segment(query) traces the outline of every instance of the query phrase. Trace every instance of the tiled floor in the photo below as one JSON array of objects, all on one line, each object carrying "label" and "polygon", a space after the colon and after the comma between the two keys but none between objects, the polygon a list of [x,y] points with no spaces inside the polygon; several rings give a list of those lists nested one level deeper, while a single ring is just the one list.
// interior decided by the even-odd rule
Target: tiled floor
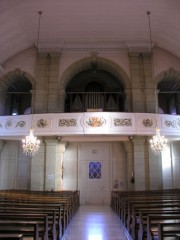
[{"label": "tiled floor", "polygon": [[69,226],[63,239],[64,240],[131,240],[116,214],[111,210],[110,206],[97,206],[91,205],[89,206],[80,206],[79,210],[78,211],[75,215]]}]

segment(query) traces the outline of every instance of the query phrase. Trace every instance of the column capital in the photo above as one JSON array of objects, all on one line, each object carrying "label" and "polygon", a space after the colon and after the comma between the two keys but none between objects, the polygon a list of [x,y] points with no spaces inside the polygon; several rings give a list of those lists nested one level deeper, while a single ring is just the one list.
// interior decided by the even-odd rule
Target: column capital
[{"label": "column capital", "polygon": [[1,153],[3,149],[6,142],[7,141],[1,140],[0,141],[0,151]]},{"label": "column capital", "polygon": [[66,151],[67,146],[67,142],[59,142],[59,144],[60,152],[63,153]]}]

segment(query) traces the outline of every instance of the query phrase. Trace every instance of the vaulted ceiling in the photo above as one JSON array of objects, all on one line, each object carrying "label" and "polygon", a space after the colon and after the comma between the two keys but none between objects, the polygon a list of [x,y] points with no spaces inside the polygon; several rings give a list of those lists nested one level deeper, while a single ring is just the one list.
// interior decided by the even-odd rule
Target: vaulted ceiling
[{"label": "vaulted ceiling", "polygon": [[164,49],[179,57],[180,57],[180,0],[89,0],[91,1],[83,0],[0,0],[0,63],[1,67],[10,58],[22,51],[37,44],[38,17],[39,19],[38,11],[42,11],[39,40],[38,48],[56,51],[60,51],[63,49],[88,48],[94,49],[98,48],[121,49],[128,49],[132,47],[144,47],[148,45],[150,41],[148,21],[147,11],[151,12],[150,16],[151,22],[152,40],[155,45]]}]

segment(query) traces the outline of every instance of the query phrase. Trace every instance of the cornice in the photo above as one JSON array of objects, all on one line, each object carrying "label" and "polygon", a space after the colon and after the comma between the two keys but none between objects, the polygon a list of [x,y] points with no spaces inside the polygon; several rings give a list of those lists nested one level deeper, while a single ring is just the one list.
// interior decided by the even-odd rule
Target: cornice
[{"label": "cornice", "polygon": [[40,42],[39,45],[39,52],[49,52],[70,53],[88,53],[92,52],[105,53],[117,53],[138,52],[149,52],[151,51],[151,47],[150,42],[146,41],[117,41],[119,40],[111,41],[100,40],[98,41],[88,41],[86,40],[82,41],[73,40],[69,41],[59,41],[61,42],[56,41],[52,42],[53,41],[45,42]]}]

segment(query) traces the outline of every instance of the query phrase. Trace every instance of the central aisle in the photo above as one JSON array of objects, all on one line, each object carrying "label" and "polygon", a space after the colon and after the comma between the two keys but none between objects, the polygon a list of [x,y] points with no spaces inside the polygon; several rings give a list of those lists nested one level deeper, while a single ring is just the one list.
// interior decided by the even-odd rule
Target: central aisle
[{"label": "central aisle", "polygon": [[75,215],[69,226],[63,239],[64,240],[129,240],[131,239],[128,235],[125,229],[120,221],[118,217],[112,210],[109,206],[105,206],[83,205],[85,206],[80,206],[80,207],[78,211]]}]

